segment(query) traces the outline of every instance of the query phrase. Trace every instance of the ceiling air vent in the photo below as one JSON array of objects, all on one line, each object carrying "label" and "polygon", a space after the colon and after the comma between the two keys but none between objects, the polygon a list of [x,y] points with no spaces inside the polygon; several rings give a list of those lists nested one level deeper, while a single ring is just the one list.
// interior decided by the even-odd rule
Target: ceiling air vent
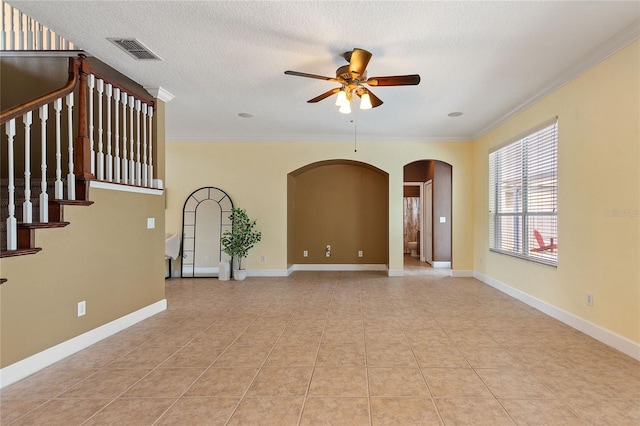
[{"label": "ceiling air vent", "polygon": [[161,60],[161,58],[154,53],[139,41],[135,39],[109,38],[108,40],[116,45],[138,60]]}]

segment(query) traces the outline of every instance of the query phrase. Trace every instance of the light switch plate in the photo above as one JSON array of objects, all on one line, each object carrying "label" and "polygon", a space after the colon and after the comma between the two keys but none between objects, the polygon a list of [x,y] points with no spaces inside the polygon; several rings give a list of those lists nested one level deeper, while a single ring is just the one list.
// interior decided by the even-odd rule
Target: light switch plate
[{"label": "light switch plate", "polygon": [[147,221],[147,229],[154,229],[155,227],[155,218],[148,218]]},{"label": "light switch plate", "polygon": [[446,223],[446,217],[440,217],[439,219],[440,223]]}]

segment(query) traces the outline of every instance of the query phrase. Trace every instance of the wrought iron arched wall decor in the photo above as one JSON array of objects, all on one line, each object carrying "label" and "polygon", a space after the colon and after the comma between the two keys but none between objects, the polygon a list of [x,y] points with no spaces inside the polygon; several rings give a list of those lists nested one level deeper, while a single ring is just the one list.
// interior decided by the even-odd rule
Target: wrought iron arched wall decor
[{"label": "wrought iron arched wall decor", "polygon": [[232,223],[229,218],[233,209],[233,202],[227,193],[217,187],[203,187],[191,193],[184,203],[183,214],[181,271],[181,277],[214,277],[219,275],[219,262],[223,261],[229,261],[230,257],[224,253],[220,240],[223,233],[232,228]]}]

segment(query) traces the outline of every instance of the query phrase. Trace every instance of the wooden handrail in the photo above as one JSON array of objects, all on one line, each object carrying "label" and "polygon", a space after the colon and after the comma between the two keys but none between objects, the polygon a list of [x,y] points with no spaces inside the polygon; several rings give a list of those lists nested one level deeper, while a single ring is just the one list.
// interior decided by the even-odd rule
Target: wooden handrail
[{"label": "wooden handrail", "polygon": [[28,112],[33,111],[56,100],[69,94],[75,89],[79,81],[80,63],[82,61],[87,61],[81,54],[80,58],[69,58],[69,75],[67,83],[61,88],[53,91],[43,96],[38,98],[0,112],[0,124],[3,124]]}]

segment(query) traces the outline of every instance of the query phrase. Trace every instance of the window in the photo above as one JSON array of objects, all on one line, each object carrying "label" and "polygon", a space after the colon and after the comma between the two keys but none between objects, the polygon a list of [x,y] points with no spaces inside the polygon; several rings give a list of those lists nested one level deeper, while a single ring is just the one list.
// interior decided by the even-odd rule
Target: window
[{"label": "window", "polygon": [[557,117],[520,136],[489,153],[489,228],[490,250],[552,265],[557,265],[558,246],[557,226]]}]

